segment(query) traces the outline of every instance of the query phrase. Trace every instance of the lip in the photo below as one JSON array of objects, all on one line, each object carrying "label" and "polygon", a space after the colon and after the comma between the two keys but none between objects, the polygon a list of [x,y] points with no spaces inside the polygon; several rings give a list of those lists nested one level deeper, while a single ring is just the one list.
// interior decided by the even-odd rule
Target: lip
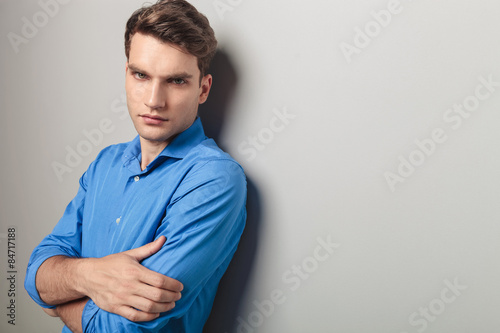
[{"label": "lip", "polygon": [[140,116],[144,121],[146,124],[155,125],[159,125],[168,120],[159,116],[147,114],[142,114],[144,115],[140,115]]}]

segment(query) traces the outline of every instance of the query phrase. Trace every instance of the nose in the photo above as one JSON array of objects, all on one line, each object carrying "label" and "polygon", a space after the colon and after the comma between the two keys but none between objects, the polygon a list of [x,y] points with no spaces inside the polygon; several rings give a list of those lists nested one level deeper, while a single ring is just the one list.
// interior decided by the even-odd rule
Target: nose
[{"label": "nose", "polygon": [[164,108],[166,104],[164,92],[159,82],[152,82],[150,87],[150,91],[147,92],[145,97],[146,97],[145,105],[151,109],[159,109]]}]

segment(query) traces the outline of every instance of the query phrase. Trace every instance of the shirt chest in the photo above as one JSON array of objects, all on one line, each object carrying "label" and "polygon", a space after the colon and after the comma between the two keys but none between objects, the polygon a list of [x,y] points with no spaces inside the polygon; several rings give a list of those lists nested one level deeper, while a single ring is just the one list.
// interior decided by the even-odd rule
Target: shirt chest
[{"label": "shirt chest", "polygon": [[182,177],[182,173],[177,170],[173,165],[165,165],[147,173],[134,174],[124,168],[115,168],[96,170],[87,189],[83,213],[82,230],[82,254],[86,257],[100,257],[138,247],[152,241],[155,237],[156,231],[167,213],[167,208],[176,189]]}]

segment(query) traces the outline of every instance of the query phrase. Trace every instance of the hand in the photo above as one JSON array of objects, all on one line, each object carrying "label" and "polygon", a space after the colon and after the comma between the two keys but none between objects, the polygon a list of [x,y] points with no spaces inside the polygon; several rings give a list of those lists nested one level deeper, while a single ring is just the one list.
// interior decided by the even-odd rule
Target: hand
[{"label": "hand", "polygon": [[178,281],[156,272],[150,270],[141,265],[140,261],[152,255],[160,250],[166,239],[162,236],[155,241],[138,248],[100,258],[93,258],[88,260],[85,269],[85,287],[86,293],[98,307],[106,311],[114,313],[135,322],[140,321],[149,321],[158,318],[160,313],[173,309],[176,301],[180,300],[183,285]]}]

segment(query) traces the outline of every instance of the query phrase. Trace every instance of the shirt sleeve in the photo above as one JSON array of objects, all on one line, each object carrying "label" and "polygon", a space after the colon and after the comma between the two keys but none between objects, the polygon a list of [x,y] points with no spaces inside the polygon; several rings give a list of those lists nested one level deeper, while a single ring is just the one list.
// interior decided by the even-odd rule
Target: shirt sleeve
[{"label": "shirt sleeve", "polygon": [[142,262],[145,267],[183,282],[182,298],[177,302],[174,309],[161,315],[158,319],[148,322],[134,323],[120,316],[101,310],[90,300],[85,307],[82,317],[82,326],[85,332],[99,332],[104,326],[108,332],[160,332],[162,328],[168,327],[168,332],[180,332],[179,320],[188,320],[191,328],[188,332],[200,332],[212,305],[218,283],[225,271],[236,249],[245,224],[246,216],[246,179],[240,166],[232,160],[222,159],[207,162],[200,166],[193,168],[185,177],[179,186],[166,210],[166,214],[157,231],[156,238],[163,235],[168,238],[161,250]]},{"label": "shirt sleeve", "polygon": [[36,275],[39,268],[43,262],[51,257],[59,255],[70,257],[79,258],[81,254],[81,226],[86,190],[85,179],[86,181],[86,172],[80,179],[80,186],[76,196],[68,205],[62,217],[51,233],[43,239],[41,243],[35,248],[30,258],[27,268],[25,280],[25,288],[33,300],[42,307],[49,308],[55,308],[55,306],[48,305],[41,299],[36,288]]}]

